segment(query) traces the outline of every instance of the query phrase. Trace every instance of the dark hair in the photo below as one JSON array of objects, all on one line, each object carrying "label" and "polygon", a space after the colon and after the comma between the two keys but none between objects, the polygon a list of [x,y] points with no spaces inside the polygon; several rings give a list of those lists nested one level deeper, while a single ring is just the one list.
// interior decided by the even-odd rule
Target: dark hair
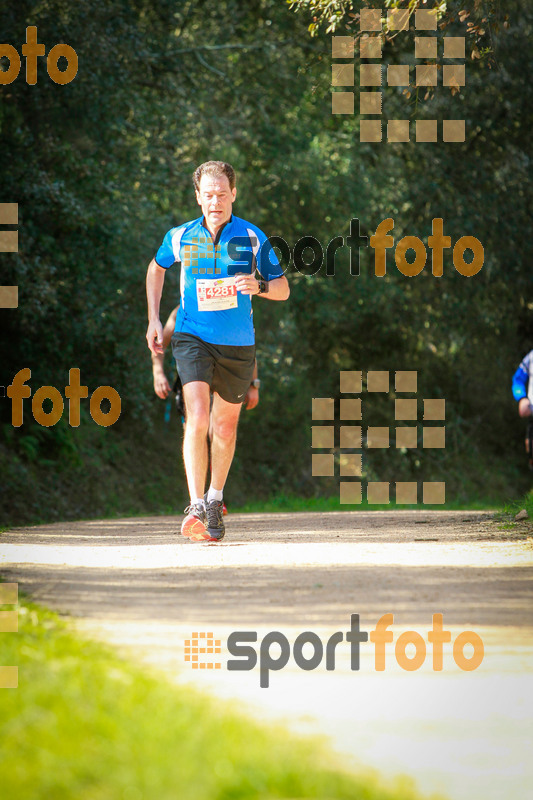
[{"label": "dark hair", "polygon": [[232,166],[226,162],[218,161],[207,161],[196,168],[193,174],[193,181],[196,190],[199,192],[200,182],[202,175],[208,175],[214,177],[220,177],[224,175],[228,178],[230,189],[235,188],[236,178],[235,172]]}]

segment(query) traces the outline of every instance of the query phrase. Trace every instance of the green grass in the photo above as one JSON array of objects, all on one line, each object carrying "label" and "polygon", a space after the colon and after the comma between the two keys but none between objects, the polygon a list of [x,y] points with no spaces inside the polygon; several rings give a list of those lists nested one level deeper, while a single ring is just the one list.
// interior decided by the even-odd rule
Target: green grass
[{"label": "green grass", "polygon": [[162,675],[142,669],[117,656],[111,649],[78,637],[55,614],[22,600],[19,609],[19,632],[0,635],[0,664],[19,666],[19,689],[0,689],[0,771],[3,797],[19,800],[222,800],[293,798],[344,798],[352,800],[412,800],[417,796],[408,781],[393,788],[381,788],[374,777],[356,777],[346,772],[317,742],[292,739],[282,729],[263,727],[238,715],[227,706],[169,682]]},{"label": "green grass", "polygon": [[306,512],[350,511],[399,510],[429,510],[496,510],[501,506],[501,502],[493,498],[477,498],[470,501],[452,501],[437,505],[398,505],[394,502],[387,504],[369,504],[365,501],[359,504],[340,504],[338,496],[326,498],[318,497],[306,499],[288,495],[282,495],[268,500],[249,502],[241,506],[235,505],[231,502],[231,497],[228,497],[228,505],[229,511],[240,512],[268,513],[283,512]]},{"label": "green grass", "polygon": [[514,516],[524,508],[528,513],[530,519],[525,521],[530,523],[533,519],[533,489],[517,500],[510,500],[504,505],[500,512],[499,517],[502,521],[506,521],[509,525],[509,527],[516,527],[517,523],[514,522]]}]

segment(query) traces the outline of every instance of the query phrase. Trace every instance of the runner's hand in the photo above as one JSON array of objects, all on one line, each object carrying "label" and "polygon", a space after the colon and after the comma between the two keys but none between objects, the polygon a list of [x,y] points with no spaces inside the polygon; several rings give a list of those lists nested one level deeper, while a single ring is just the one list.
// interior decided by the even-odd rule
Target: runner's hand
[{"label": "runner's hand", "polygon": [[159,319],[150,322],[148,326],[146,337],[149,349],[155,355],[161,354],[164,352],[163,341],[163,330],[162,325]]},{"label": "runner's hand", "polygon": [[532,415],[532,410],[533,406],[530,403],[529,398],[521,398],[518,406],[518,410],[520,417],[527,417]]},{"label": "runner's hand", "polygon": [[259,283],[253,275],[245,273],[237,273],[235,276],[235,284],[238,291],[245,295],[254,295],[259,293],[260,285]]},{"label": "runner's hand", "polygon": [[250,410],[254,408],[258,405],[259,399],[259,389],[256,387],[250,386],[246,394],[244,401],[246,410]]},{"label": "runner's hand", "polygon": [[156,395],[162,399],[166,399],[166,398],[170,392],[170,386],[166,376],[164,373],[159,373],[161,374],[154,375],[154,390]]}]

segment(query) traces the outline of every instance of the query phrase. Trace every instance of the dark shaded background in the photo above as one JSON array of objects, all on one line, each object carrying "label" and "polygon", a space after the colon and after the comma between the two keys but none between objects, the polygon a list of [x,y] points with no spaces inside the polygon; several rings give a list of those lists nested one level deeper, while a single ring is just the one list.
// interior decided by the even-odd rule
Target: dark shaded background
[{"label": "dark shaded background", "polygon": [[[384,217],[394,217],[394,236],[416,235],[427,241],[433,217],[442,217],[451,240],[474,234],[485,246],[485,266],[473,279],[458,275],[447,252],[443,278],[433,278],[428,265],[420,277],[406,278],[397,271],[390,252],[386,278],[376,278],[367,252],[362,251],[361,276],[350,276],[347,247],[337,259],[336,276],[289,274],[293,294],[287,304],[254,301],[262,389],[259,409],[243,414],[238,448],[227,491],[234,504],[284,495],[337,495],[337,480],[311,478],[311,397],[339,396],[339,369],[418,369],[420,396],[447,399],[447,448],[443,451],[376,451],[365,456],[366,476],[386,480],[445,479],[450,501],[503,500],[528,486],[521,424],[510,391],[510,378],[523,355],[533,346],[530,209],[532,103],[530,41],[533,9],[527,1],[505,3],[506,23],[496,4],[490,3],[477,59],[467,58],[467,86],[454,96],[442,86],[432,99],[388,91],[385,108],[390,118],[416,117],[466,118],[467,140],[462,144],[360,144],[357,116],[331,116],[331,37],[324,26],[313,38],[308,31],[312,13],[271,0],[240,2],[103,1],[76,3],[20,2],[0,11],[0,39],[21,51],[27,25],[35,25],[46,50],[63,41],[77,50],[80,71],[72,83],[59,87],[48,78],[45,59],[39,59],[38,85],[26,85],[23,66],[17,81],[0,88],[0,202],[19,202],[19,254],[0,254],[1,283],[19,285],[19,309],[0,311],[1,384],[7,386],[20,368],[30,367],[32,391],[45,384],[64,390],[70,367],[78,367],[91,393],[99,385],[113,385],[122,397],[122,418],[111,428],[99,428],[90,417],[86,400],[79,429],[68,426],[68,408],[58,425],[47,429],[34,423],[27,400],[23,427],[11,427],[10,400],[0,398],[0,476],[2,524],[97,515],[181,510],[186,499],[179,420],[164,421],[164,404],[153,393],[146,331],[145,268],[169,228],[198,214],[190,179],[195,165],[210,158],[230,160],[239,175],[236,213],[293,245],[302,235],[313,235],[325,246],[336,235],[346,236],[353,216],[370,235]],[[376,396],[365,422],[388,425],[393,418],[393,396]],[[385,63],[412,62],[412,36],[386,43]],[[162,317],[177,303],[178,272],[166,280]],[[473,3],[450,3],[447,34],[463,35],[465,28],[453,13]],[[354,17],[343,16],[336,33],[354,32]]]}]

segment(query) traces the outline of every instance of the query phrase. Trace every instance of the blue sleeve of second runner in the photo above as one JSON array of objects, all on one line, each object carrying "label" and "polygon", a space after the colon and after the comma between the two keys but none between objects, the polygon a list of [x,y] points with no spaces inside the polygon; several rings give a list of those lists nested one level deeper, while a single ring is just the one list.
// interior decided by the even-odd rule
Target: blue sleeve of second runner
[{"label": "blue sleeve of second runner", "polygon": [[527,388],[529,376],[523,367],[523,361],[514,374],[512,381],[512,391],[514,399],[518,401],[527,396]]},{"label": "blue sleeve of second runner", "polygon": [[175,263],[175,257],[172,245],[172,237],[175,229],[171,229],[165,236],[162,243],[157,252],[155,258],[156,263],[161,267],[167,269]]}]

